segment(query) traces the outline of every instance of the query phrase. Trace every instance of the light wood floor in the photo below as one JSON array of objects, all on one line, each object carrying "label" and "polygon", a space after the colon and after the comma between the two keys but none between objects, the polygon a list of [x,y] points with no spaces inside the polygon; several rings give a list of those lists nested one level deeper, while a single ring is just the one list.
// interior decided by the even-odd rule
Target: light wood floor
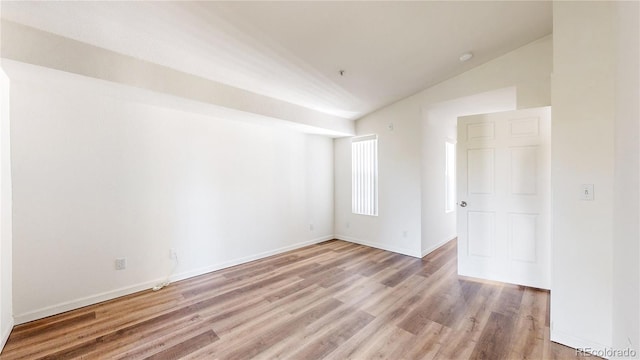
[{"label": "light wood floor", "polygon": [[266,359],[279,358],[302,359],[467,359],[551,359],[576,357],[575,350],[549,342],[549,295],[546,291],[511,285],[475,281],[456,276],[456,242],[452,241],[422,260],[346,242],[334,240],[175,283],[158,292],[146,291],[19,326],[14,329],[0,359],[179,359]]}]

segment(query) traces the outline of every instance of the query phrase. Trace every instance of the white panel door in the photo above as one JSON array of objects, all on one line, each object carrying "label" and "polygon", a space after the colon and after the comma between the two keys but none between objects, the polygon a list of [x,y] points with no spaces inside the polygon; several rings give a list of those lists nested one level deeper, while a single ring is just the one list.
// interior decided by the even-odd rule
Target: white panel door
[{"label": "white panel door", "polygon": [[457,164],[458,234],[458,270],[461,275],[506,282],[546,289],[550,287],[550,107],[544,107],[499,113],[462,117],[458,119]]}]

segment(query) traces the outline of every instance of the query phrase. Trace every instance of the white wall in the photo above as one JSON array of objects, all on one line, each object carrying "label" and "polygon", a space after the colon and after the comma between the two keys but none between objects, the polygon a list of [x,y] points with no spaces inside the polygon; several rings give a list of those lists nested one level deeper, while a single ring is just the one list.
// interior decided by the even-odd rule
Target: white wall
[{"label": "white wall", "polygon": [[[455,235],[455,213],[444,214],[439,203],[442,196],[442,185],[437,183],[442,181],[445,172],[441,162],[444,156],[441,143],[453,133],[455,122],[454,117],[544,106],[550,105],[550,78],[552,70],[552,36],[547,36],[494,60],[430,88],[423,92],[423,137],[422,150],[423,156],[422,167],[423,171],[422,184],[423,211],[422,218],[422,252],[425,254],[441,245]],[[436,125],[437,118],[449,125]],[[510,90],[516,94],[508,94]],[[444,114],[441,109],[447,109]]]},{"label": "white wall", "polygon": [[[380,208],[378,217],[365,217],[351,214],[350,149],[347,138],[335,140],[335,233],[338,238],[354,241],[415,256],[421,256],[440,245],[450,232],[451,222],[435,223],[424,219],[429,215],[422,212],[430,212],[431,203],[440,208],[443,189],[433,185],[432,179],[444,179],[443,159],[433,156],[443,144],[432,142],[432,138],[446,138],[451,134],[450,127],[445,126],[432,128],[428,115],[431,108],[453,100],[515,86],[517,109],[550,105],[550,78],[552,59],[552,38],[548,36],[516,50],[366,116],[356,122],[356,135],[376,133],[380,136],[379,145]],[[393,131],[389,130],[388,124],[393,124]],[[436,132],[427,134],[431,130]]]},{"label": "white wall", "polygon": [[10,88],[9,79],[4,72],[0,69],[0,351],[1,351],[13,327],[12,290],[12,210],[10,136],[9,101],[9,90]]},{"label": "white wall", "polygon": [[[176,248],[180,261],[176,278],[183,278],[330,238],[333,233],[333,140],[287,129],[231,121],[153,105],[127,99],[128,87],[58,71],[23,64],[8,74],[12,77],[11,97],[14,219],[14,315],[19,323],[152,286],[166,275],[170,268],[169,249]],[[128,268],[122,272],[114,270],[114,258],[127,258]]]},{"label": "white wall", "polygon": [[[423,142],[422,146],[421,177],[422,200],[421,205],[421,227],[423,231],[421,241],[421,255],[424,256],[438,247],[457,236],[456,223],[456,210],[445,212],[446,192],[446,182],[444,169],[446,160],[445,146],[446,142],[456,143],[457,135],[457,120],[458,116],[469,114],[460,114],[456,111],[450,111],[448,107],[441,110],[437,108],[430,107],[423,112],[422,133]],[[454,99],[452,103],[458,103]],[[456,187],[455,182],[451,185]],[[457,104],[452,104],[455,108]]]},{"label": "white wall", "polygon": [[[407,106],[388,107],[379,111],[356,123],[356,134],[361,135],[375,133],[378,137],[379,209],[377,217],[351,214],[351,157],[350,138],[335,139],[335,232],[337,238],[364,244],[413,256],[420,257],[420,137],[420,108],[414,97],[401,102]],[[389,124],[393,124],[393,130],[389,129]]]},{"label": "white wall", "polygon": [[[614,203],[613,199],[615,156],[614,150],[616,73],[616,40],[614,28],[615,2],[554,2],[554,73],[552,81],[552,101],[553,109],[552,132],[552,202],[553,222],[551,314],[551,339],[575,348],[602,348],[611,346],[612,322],[612,252],[614,216]],[[581,184],[594,184],[595,201],[583,201],[579,199]]]},{"label": "white wall", "polygon": [[618,38],[617,49],[615,148],[614,221],[613,256],[613,348],[623,349],[631,345],[640,356],[640,191],[640,105],[638,101],[640,97],[640,2],[624,2],[617,7],[615,24]]},{"label": "white wall", "polygon": [[457,138],[457,121],[458,117],[476,114],[484,114],[517,109],[517,87],[510,87],[429,105],[423,109],[422,136],[422,217],[421,225],[423,230],[428,230],[422,232],[422,252],[423,256],[457,236],[456,211],[445,212],[445,176],[444,172],[445,152],[445,141],[451,141],[455,142]]}]

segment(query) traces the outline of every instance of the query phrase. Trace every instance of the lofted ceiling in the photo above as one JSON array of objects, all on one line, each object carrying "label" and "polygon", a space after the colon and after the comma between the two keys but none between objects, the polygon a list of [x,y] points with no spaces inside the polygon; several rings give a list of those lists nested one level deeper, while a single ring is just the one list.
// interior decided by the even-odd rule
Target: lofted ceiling
[{"label": "lofted ceiling", "polygon": [[[349,2],[270,2],[266,1],[250,2],[10,2],[2,1],[2,18],[232,86],[344,118],[355,119],[515,49],[552,32],[552,3],[544,1],[518,2],[505,1]],[[468,50],[475,56],[464,64],[457,59]]]}]

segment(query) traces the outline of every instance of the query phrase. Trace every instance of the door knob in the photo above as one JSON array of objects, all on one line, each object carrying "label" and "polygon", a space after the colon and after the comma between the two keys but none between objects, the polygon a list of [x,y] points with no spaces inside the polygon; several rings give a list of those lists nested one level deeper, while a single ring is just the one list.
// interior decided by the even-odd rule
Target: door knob
[{"label": "door knob", "polygon": [[462,201],[459,203],[460,207],[466,207],[467,205],[468,204],[464,201]]}]

